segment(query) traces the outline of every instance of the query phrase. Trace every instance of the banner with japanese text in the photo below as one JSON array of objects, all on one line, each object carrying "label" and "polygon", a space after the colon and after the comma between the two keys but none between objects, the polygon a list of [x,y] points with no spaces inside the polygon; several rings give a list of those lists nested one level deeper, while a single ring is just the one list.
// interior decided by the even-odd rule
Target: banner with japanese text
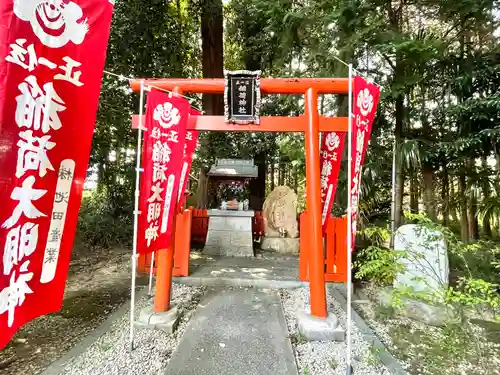
[{"label": "banner with japanese text", "polygon": [[327,224],[326,218],[330,215],[338,182],[338,178],[340,170],[345,139],[345,133],[327,132],[329,133],[323,133],[320,154],[321,176],[322,217],[322,224],[323,234],[325,233]]},{"label": "banner with japanese text", "polygon": [[178,196],[186,135],[186,129],[190,108],[189,102],[182,97],[170,96],[166,93],[152,89],[147,98],[143,152],[143,171],[140,188],[140,210],[138,234],[138,252],[142,254],[169,248],[173,231],[172,227],[178,201]]},{"label": "banner with japanese text", "polygon": [[[183,195],[186,189],[193,160],[194,155],[197,145],[198,137],[199,133],[195,130],[186,130],[185,142],[183,159],[182,166],[181,175],[178,194],[178,203],[181,203]],[[202,114],[197,110],[191,107],[190,112],[190,116],[198,116]]]},{"label": "banner with japanese text", "polygon": [[20,326],[41,315],[57,311],[61,308],[81,200],[88,164],[113,9],[113,4],[108,0],[1,0],[0,5],[0,200],[2,204],[0,211],[0,343],[0,349],[5,346]]},{"label": "banner with japanese text", "polygon": [[355,76],[353,87],[353,118],[352,141],[352,155],[351,164],[352,170],[351,191],[350,195],[351,203],[353,250],[358,216],[359,192],[360,188],[362,168],[371,134],[372,126],[375,117],[380,96],[380,87],[374,84],[369,83],[359,76]]}]

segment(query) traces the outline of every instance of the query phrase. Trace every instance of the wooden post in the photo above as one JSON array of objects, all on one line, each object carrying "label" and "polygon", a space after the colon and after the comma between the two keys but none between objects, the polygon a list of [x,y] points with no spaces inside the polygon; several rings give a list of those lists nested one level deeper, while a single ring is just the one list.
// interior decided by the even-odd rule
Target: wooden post
[{"label": "wooden post", "polygon": [[[175,233],[176,233],[175,226],[176,226],[178,207],[177,209],[177,202],[174,211],[174,218],[172,222],[173,227],[172,230],[172,236],[168,248],[158,251],[158,259],[156,283],[156,291],[154,303],[154,312],[165,312],[170,309],[172,281],[172,277],[174,262],[174,255]],[[178,87],[174,87],[173,93],[182,95],[182,90]]]},{"label": "wooden post", "polygon": [[311,238],[309,257],[310,294],[311,310],[311,315],[321,318],[327,318],[325,275],[325,263],[323,250],[321,212],[320,164],[319,157],[319,120],[317,90],[313,88],[309,88],[306,92],[305,111],[307,118],[307,125],[305,131],[306,173],[306,192],[307,196],[306,201],[310,224],[308,228]]}]

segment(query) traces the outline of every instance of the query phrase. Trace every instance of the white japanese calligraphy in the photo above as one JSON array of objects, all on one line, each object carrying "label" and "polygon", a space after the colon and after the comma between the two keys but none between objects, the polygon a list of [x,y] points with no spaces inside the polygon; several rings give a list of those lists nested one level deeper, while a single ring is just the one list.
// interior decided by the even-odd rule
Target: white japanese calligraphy
[{"label": "white japanese calligraphy", "polygon": [[166,175],[165,173],[167,169],[166,166],[162,165],[158,163],[153,163],[153,182],[155,183],[158,181],[162,181],[166,180]]},{"label": "white japanese calligraphy", "polygon": [[358,129],[357,133],[356,144],[356,151],[361,154],[364,148],[365,132],[359,129]]},{"label": "white japanese calligraphy", "polygon": [[28,176],[23,182],[22,187],[15,187],[10,197],[13,200],[19,201],[10,218],[5,221],[1,226],[8,229],[12,227],[17,223],[23,213],[28,218],[33,219],[46,216],[34,206],[32,202],[39,199],[48,192],[46,190],[38,189],[34,189],[33,186],[35,182],[35,176]]},{"label": "white japanese calligraphy", "polygon": [[34,137],[32,129],[19,133],[20,139],[17,144],[18,148],[19,146],[16,170],[16,177],[20,178],[29,170],[39,170],[39,176],[44,177],[48,170],[54,170],[54,169],[47,155],[47,151],[52,149],[57,144],[49,141],[50,136]]},{"label": "white japanese calligraphy", "polygon": [[152,156],[153,162],[164,163],[168,163],[170,160],[170,156],[172,152],[167,143],[162,143],[158,140],[153,146],[153,151]]},{"label": "white japanese calligraphy", "polygon": [[83,84],[79,79],[82,73],[81,71],[73,71],[75,67],[80,67],[82,64],[74,60],[67,56],[62,58],[67,64],[63,66],[59,66],[64,73],[65,74],[58,74],[54,76],[54,80],[64,80],[69,82],[73,84],[78,87],[84,86]]},{"label": "white japanese calligraphy", "polygon": [[157,239],[159,235],[158,232],[159,227],[158,226],[151,223],[149,227],[149,228],[146,229],[145,234],[145,239],[147,240],[147,244],[148,248],[151,244],[151,241]]},{"label": "white japanese calligraphy", "polygon": [[155,139],[160,139],[161,135],[161,133],[160,128],[156,127],[154,127],[151,133],[151,137]]},{"label": "white japanese calligraphy", "polygon": [[321,185],[321,189],[325,189],[326,190],[328,188],[329,178],[330,177],[322,175],[320,181]]},{"label": "white japanese calligraphy", "polygon": [[47,83],[43,85],[43,92],[38,84],[35,76],[28,76],[18,87],[22,95],[16,96],[17,106],[15,116],[16,123],[20,127],[32,128],[36,130],[42,129],[43,133],[47,133],[51,128],[55,130],[60,129],[62,125],[58,113],[65,110],[64,102],[55,91],[52,83]]},{"label": "white japanese calligraphy", "polygon": [[9,328],[13,325],[15,314],[15,310],[17,306],[21,306],[24,302],[27,294],[32,294],[33,290],[29,287],[28,283],[33,277],[33,273],[28,271],[29,261],[25,261],[20,268],[20,273],[18,278],[16,278],[16,272],[12,272],[9,285],[0,292],[0,315],[1,315],[8,311],[8,321],[7,321]]},{"label": "white japanese calligraphy", "polygon": [[29,45],[25,48],[24,45],[26,43],[26,39],[17,39],[15,44],[10,45],[11,49],[10,54],[4,59],[7,61],[18,65],[30,72],[34,70],[37,63],[37,59],[33,43]]},{"label": "white japanese calligraphy", "polygon": [[162,193],[164,189],[160,187],[160,182],[159,182],[154,185],[151,186],[152,195],[148,199],[147,201],[151,203],[152,202],[159,201],[163,201],[161,194]]},{"label": "white japanese calligraphy", "polygon": [[147,221],[150,222],[156,220],[160,217],[161,209],[161,204],[159,203],[150,203],[148,206],[148,212]]},{"label": "white japanese calligraphy", "polygon": [[28,222],[23,225],[22,228],[19,226],[12,229],[7,234],[3,257],[3,271],[4,275],[9,275],[14,265],[16,265],[23,260],[24,257],[30,255],[35,251],[38,239],[38,225],[33,223]]},{"label": "white japanese calligraphy", "polygon": [[171,131],[167,134],[167,141],[175,143],[177,143],[179,142],[178,137],[178,132],[173,130],[169,130]]},{"label": "white japanese calligraphy", "polygon": [[322,169],[321,175],[324,176],[329,177],[332,172],[333,167],[331,162],[329,160],[325,160],[323,164]]},{"label": "white japanese calligraphy", "polygon": [[57,64],[54,63],[43,57],[40,57],[38,60],[38,64],[43,65],[53,70],[53,69],[57,68]]}]

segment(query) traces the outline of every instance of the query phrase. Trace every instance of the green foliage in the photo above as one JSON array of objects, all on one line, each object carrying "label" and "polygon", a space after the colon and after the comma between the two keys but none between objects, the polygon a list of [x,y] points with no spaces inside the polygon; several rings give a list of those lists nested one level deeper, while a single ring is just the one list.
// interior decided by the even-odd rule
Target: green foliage
[{"label": "green foliage", "polygon": [[115,205],[117,200],[115,195],[123,196],[123,193],[114,192],[115,198],[113,200],[113,195],[104,189],[87,194],[83,199],[79,215],[77,234],[80,240],[87,246],[91,248],[110,248],[115,246],[128,247],[132,246],[133,222],[133,213]]},{"label": "green foliage", "polygon": [[405,256],[405,252],[397,251],[392,250],[375,246],[370,246],[364,249],[363,249],[357,254],[354,266],[357,270],[355,277],[360,280],[369,280],[378,285],[390,285],[393,281],[398,273],[404,270],[404,267],[401,258]]}]

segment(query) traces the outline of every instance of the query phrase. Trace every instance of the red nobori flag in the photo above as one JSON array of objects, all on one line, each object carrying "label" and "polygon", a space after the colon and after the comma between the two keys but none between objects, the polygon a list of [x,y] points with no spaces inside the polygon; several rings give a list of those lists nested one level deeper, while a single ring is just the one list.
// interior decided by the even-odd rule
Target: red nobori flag
[{"label": "red nobori flag", "polygon": [[337,186],[339,173],[341,165],[343,148],[344,148],[345,133],[328,132],[323,134],[320,154],[321,176],[322,213],[322,224],[323,234],[325,233],[326,227],[326,219],[331,211]]},{"label": "red nobori flag", "polygon": [[61,308],[67,274],[88,163],[113,8],[109,0],[44,0],[1,0],[0,5],[0,202],[0,300],[0,349],[5,346],[20,326],[41,315],[57,311]]},{"label": "red nobori flag", "polygon": [[179,97],[171,97],[166,93],[152,89],[147,98],[143,155],[143,171],[140,195],[140,210],[138,240],[138,252],[142,254],[165,249],[169,246],[172,233],[173,218],[176,211],[183,157],[187,123],[190,107],[189,103],[186,99]]},{"label": "red nobori flag", "polygon": [[361,171],[371,133],[373,121],[375,117],[380,96],[380,90],[379,86],[369,83],[359,76],[354,76],[353,101],[353,113],[352,154],[352,160],[351,164],[352,172],[351,190],[350,194],[351,200],[351,208],[353,243],[354,244],[358,214],[357,214],[359,199],[359,191],[361,179]]},{"label": "red nobori flag", "polygon": [[[185,134],[185,143],[181,174],[178,195],[178,203],[182,202],[181,201],[187,185],[195,151],[197,146],[198,136],[199,135],[198,131],[192,130],[187,130]],[[202,114],[199,111],[193,108],[190,108],[190,116],[198,116]]]}]

